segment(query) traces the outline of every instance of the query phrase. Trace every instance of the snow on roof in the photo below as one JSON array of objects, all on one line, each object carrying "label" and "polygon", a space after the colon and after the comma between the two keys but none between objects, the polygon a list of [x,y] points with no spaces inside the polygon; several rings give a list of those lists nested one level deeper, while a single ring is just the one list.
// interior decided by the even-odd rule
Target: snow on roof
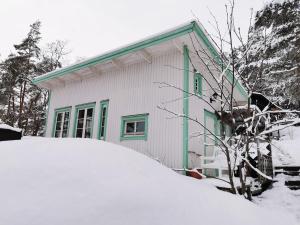
[{"label": "snow on roof", "polygon": [[22,129],[12,127],[6,124],[0,124],[0,129],[5,129],[14,131],[18,132],[22,132]]},{"label": "snow on roof", "polygon": [[145,225],[163,225],[202,224],[218,225],[222,224],[241,225],[261,225],[270,224],[275,225],[296,224],[293,218],[286,214],[272,212],[257,206],[241,197],[219,191],[213,186],[192,178],[180,175],[144,155],[127,148],[101,141],[88,139],[71,139],[25,138],[17,142],[0,142],[0,178],[1,182],[0,203],[0,224],[30,225],[81,225],[85,224],[92,225],[106,224],[115,225],[130,225],[134,224]]}]

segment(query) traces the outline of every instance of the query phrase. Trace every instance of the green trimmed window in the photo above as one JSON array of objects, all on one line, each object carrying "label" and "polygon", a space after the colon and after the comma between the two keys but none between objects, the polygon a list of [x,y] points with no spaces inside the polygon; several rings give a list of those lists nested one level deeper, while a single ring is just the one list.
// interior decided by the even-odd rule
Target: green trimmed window
[{"label": "green trimmed window", "polygon": [[123,140],[147,140],[148,124],[148,115],[150,114],[137,114],[139,115],[135,115],[125,116],[121,117],[121,135],[120,139]]},{"label": "green trimmed window", "polygon": [[74,137],[79,138],[92,138],[93,130],[94,113],[95,109],[95,103],[87,103],[89,104],[84,104],[76,106],[75,111],[75,123],[73,134]]},{"label": "green trimmed window", "polygon": [[107,125],[108,109],[108,105],[109,101],[107,100],[100,102],[99,124],[99,128],[98,139],[102,140],[106,140],[106,131]]},{"label": "green trimmed window", "polygon": [[55,112],[55,119],[54,123],[52,136],[57,138],[61,138],[68,137],[69,127],[70,121],[71,107],[63,107],[65,108],[56,109]]},{"label": "green trimmed window", "polygon": [[196,72],[194,74],[194,93],[198,95],[202,96],[202,75],[200,73]]}]

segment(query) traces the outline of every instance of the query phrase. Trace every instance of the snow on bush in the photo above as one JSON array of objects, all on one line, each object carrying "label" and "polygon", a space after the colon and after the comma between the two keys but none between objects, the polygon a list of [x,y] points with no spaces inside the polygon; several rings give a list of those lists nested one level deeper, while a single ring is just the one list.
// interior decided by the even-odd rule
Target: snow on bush
[{"label": "snow on bush", "polygon": [[213,187],[198,180],[180,175],[141,154],[126,148],[96,140],[74,139],[25,138],[19,141],[0,142],[0,224],[15,225],[93,225],[107,224],[133,225],[202,224],[218,225],[223,224],[234,225],[297,224],[291,218],[283,214],[274,214],[240,197],[227,193],[219,191]]}]

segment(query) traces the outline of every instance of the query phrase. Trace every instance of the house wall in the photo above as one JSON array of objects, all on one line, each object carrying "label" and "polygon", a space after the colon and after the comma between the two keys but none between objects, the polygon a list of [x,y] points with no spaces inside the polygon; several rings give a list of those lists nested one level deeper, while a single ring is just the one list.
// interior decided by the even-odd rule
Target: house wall
[{"label": "house wall", "polygon": [[[175,99],[180,99],[165,105],[174,112],[182,113],[182,92],[172,88],[159,88],[159,85],[153,82],[166,82],[182,88],[183,74],[182,70],[175,69],[165,65],[170,65],[181,68],[183,63],[183,55],[177,50],[173,50],[161,56],[153,58],[152,63],[143,62],[104,73],[98,75],[92,78],[67,84],[63,87],[58,87],[52,90],[49,111],[46,136],[50,137],[52,133],[54,118],[54,110],[61,107],[72,106],[69,137],[73,137],[75,106],[84,103],[96,102],[94,121],[93,138],[97,138],[98,132],[98,123],[99,117],[100,101],[108,99],[109,101],[106,141],[129,147],[159,160],[167,166],[175,168],[182,168],[183,155],[182,148],[182,118],[166,119],[171,115],[157,108],[157,106],[163,102]],[[142,114],[149,113],[148,136],[147,140],[120,140],[121,117],[127,115]]]}]

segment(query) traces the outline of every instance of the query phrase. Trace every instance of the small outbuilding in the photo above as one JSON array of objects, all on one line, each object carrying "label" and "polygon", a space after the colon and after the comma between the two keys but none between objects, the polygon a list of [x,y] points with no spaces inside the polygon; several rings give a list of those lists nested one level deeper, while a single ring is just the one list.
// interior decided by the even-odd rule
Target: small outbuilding
[{"label": "small outbuilding", "polygon": [[22,136],[22,131],[21,129],[12,127],[6,124],[0,124],[0,141],[16,140],[20,140]]}]

